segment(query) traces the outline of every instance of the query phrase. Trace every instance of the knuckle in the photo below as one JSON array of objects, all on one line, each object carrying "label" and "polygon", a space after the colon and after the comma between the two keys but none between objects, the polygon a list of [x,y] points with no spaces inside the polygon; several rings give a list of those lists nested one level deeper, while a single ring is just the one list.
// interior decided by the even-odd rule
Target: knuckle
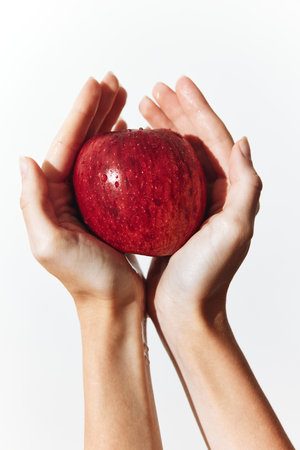
[{"label": "knuckle", "polygon": [[83,120],[88,119],[92,117],[93,110],[91,108],[89,109],[84,105],[77,105],[76,107],[75,105],[74,111],[77,115],[81,117]]},{"label": "knuckle", "polygon": [[253,236],[253,231],[252,227],[247,227],[234,232],[233,237],[234,242],[235,246],[239,248],[243,247],[250,242]]},{"label": "knuckle", "polygon": [[57,135],[54,139],[52,143],[52,147],[56,149],[60,149],[66,147],[68,144],[68,142],[65,135],[61,132],[61,133]]},{"label": "knuckle", "polygon": [[258,201],[256,208],[255,214],[256,216],[259,212],[260,210],[260,202]]},{"label": "knuckle", "polygon": [[33,255],[35,258],[41,265],[46,266],[54,262],[55,260],[59,243],[59,238],[56,233],[51,233],[50,235],[44,236],[37,241],[32,250]]},{"label": "knuckle", "polygon": [[21,195],[19,201],[20,208],[23,212],[24,211],[28,203],[29,202],[25,199],[23,195]]},{"label": "knuckle", "polygon": [[231,218],[229,227],[230,231],[230,234],[235,246],[240,247],[244,246],[246,242],[247,243],[250,242],[252,237],[253,237],[253,225],[248,221],[239,216],[235,216]]},{"label": "knuckle", "polygon": [[261,178],[256,172],[255,175],[255,188],[256,186],[257,190],[262,191],[263,187],[263,183]]},{"label": "knuckle", "polygon": [[249,182],[254,189],[259,192],[261,192],[263,187],[263,184],[261,179],[259,175],[254,171],[253,172],[251,175],[251,180],[250,178]]},{"label": "knuckle", "polygon": [[[57,136],[56,136],[52,144],[52,148],[57,152],[69,150],[72,153],[78,150],[79,147],[82,141],[77,138],[78,139],[70,139],[69,136],[63,133],[61,133]],[[53,172],[53,167],[52,170]]]},{"label": "knuckle", "polygon": [[22,193],[19,200],[21,210],[23,211],[28,210],[27,215],[29,216],[33,214],[33,211],[36,211],[38,207],[40,214],[41,214],[48,211],[51,203],[47,193],[42,188],[39,193],[39,198],[38,200],[32,196],[27,196],[25,197]]}]

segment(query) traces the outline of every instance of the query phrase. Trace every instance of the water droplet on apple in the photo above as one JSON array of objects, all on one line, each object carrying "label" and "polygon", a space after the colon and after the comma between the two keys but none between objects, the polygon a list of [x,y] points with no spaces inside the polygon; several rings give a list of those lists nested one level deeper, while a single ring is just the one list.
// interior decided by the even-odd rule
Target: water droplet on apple
[{"label": "water droplet on apple", "polygon": [[119,177],[120,179],[120,174],[118,173],[118,169],[114,168],[110,168],[106,173],[107,175],[107,179],[109,183],[115,184],[116,181]]},{"label": "water droplet on apple", "polygon": [[106,174],[102,174],[101,179],[104,183],[105,182],[107,181],[107,175]]},{"label": "water droplet on apple", "polygon": [[118,188],[119,186],[119,182],[117,180],[115,183],[115,187]]}]

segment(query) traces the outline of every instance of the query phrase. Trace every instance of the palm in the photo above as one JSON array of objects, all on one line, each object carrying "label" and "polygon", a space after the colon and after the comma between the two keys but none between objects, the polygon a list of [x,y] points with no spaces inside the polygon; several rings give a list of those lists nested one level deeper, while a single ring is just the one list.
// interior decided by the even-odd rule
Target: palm
[{"label": "palm", "polygon": [[131,279],[140,284],[141,281],[127,261],[125,255],[118,252],[95,237],[88,231],[80,219],[74,200],[71,181],[48,183],[49,192],[56,218],[63,232],[65,245],[57,255],[57,259],[63,264],[63,270],[72,270],[72,275],[81,280],[80,285],[86,285],[90,292],[92,287],[95,297],[100,298],[106,297],[111,298],[112,294],[118,298],[122,298],[119,292],[109,292],[109,290],[115,290],[116,287],[124,289],[125,280]]},{"label": "palm", "polygon": [[186,136],[196,151],[203,165],[207,180],[208,204],[205,223],[197,233],[177,252],[170,258],[153,258],[148,276],[149,306],[150,314],[155,316],[155,298],[191,298],[190,293],[195,294],[200,287],[205,291],[201,278],[201,274],[207,274],[207,270],[213,266],[222,248],[222,241],[226,232],[226,222],[222,217],[222,209],[226,200],[228,181],[228,161],[233,144],[233,140],[224,125],[211,109],[198,89],[189,79],[185,78],[178,81],[176,93],[160,82],[154,89],[154,94],[159,106],[155,104],[149,99],[145,99],[141,104],[141,112],[153,128],[170,128]]}]

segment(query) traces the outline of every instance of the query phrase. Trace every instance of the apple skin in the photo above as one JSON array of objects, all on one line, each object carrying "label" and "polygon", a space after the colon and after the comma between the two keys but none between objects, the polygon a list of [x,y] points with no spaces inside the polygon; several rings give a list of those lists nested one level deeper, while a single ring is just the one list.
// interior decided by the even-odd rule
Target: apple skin
[{"label": "apple skin", "polygon": [[165,129],[147,130],[139,129],[99,134],[88,140],[81,149],[75,162],[73,173],[73,182],[76,199],[84,222],[94,234],[121,252],[157,256],[171,255],[179,249],[199,228],[204,215],[206,204],[206,186],[204,173],[195,151],[187,140],[175,132]]}]

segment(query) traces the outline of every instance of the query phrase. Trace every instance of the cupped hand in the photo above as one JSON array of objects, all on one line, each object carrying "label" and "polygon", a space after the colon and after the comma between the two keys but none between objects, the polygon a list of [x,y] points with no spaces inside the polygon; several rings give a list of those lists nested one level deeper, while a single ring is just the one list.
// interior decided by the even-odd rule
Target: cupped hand
[{"label": "cupped hand", "polygon": [[153,258],[147,279],[148,301],[148,311],[155,322],[160,312],[168,314],[168,310],[180,314],[187,310],[193,313],[200,311],[213,319],[220,309],[224,309],[227,290],[232,278],[248,252],[253,230],[262,184],[260,179],[253,167],[248,141],[244,138],[234,144],[233,139],[223,123],[211,108],[195,84],[188,77],[183,77],[178,80],[175,92],[163,83],[155,84],[153,95],[156,103],[146,96],[141,102],[139,110],[153,128],[169,128],[186,136],[194,147],[203,165],[207,180],[208,201],[206,219],[197,233],[193,235],[185,245],[170,257]]},{"label": "cupped hand", "polygon": [[115,129],[126,129],[126,123],[118,119],[126,100],[126,92],[113,74],[108,73],[100,84],[91,77],[84,85],[69,115],[54,140],[48,152],[41,169],[32,158],[21,158],[22,188],[21,205],[32,251],[37,260],[52,274],[64,284],[75,300],[92,298],[107,304],[124,305],[144,297],[144,282],[134,256],[122,254],[92,235],[82,223],[75,203],[72,185],[72,170],[75,158],[84,141],[100,132],[110,131],[115,124]]}]

